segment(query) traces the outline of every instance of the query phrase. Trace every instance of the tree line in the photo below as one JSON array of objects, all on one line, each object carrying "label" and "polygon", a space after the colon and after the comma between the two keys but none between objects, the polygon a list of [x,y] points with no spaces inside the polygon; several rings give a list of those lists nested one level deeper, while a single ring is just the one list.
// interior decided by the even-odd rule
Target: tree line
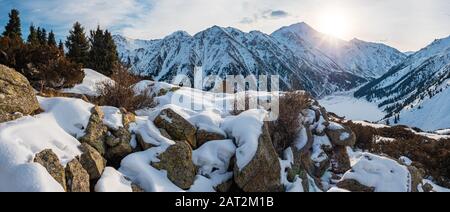
[{"label": "tree line", "polygon": [[4,31],[0,37],[0,63],[16,69],[27,77],[35,88],[49,87],[56,88],[70,87],[82,81],[84,77],[84,73],[81,68],[90,68],[108,76],[112,75],[116,66],[120,66],[118,54],[111,33],[107,30],[102,30],[99,25],[96,30],[91,30],[89,36],[86,35],[85,28],[77,21],[73,26],[65,42],[61,41],[57,42],[55,33],[52,30],[48,32],[44,27],[37,27],[32,24],[29,28],[29,34],[25,42],[23,36],[19,10],[13,9],[9,14],[9,20],[5,27]]}]

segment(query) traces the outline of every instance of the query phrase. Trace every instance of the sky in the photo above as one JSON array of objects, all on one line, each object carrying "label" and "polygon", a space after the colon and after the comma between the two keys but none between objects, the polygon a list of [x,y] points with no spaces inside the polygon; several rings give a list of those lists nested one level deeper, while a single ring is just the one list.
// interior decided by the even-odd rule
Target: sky
[{"label": "sky", "polygon": [[24,33],[27,34],[27,29],[31,23],[37,26],[42,26],[49,30],[54,30],[58,37],[62,39],[66,37],[70,28],[75,21],[79,21],[88,29],[93,29],[98,25],[107,28],[115,34],[121,34],[130,38],[147,39],[159,39],[179,30],[186,31],[192,35],[214,25],[226,27],[231,26],[245,31],[258,30],[269,34],[279,28],[304,21],[319,31],[347,40],[355,38],[367,41],[384,43],[403,51],[417,51],[430,43],[435,39],[450,36],[450,0],[299,0],[0,0],[0,31],[4,26],[8,19],[7,15],[10,9],[15,8],[20,9]]}]

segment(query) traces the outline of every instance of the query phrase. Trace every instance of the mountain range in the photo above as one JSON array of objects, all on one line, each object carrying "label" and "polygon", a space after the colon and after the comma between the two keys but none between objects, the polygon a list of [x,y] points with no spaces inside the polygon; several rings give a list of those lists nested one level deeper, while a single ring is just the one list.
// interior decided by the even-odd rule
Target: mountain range
[{"label": "mountain range", "polygon": [[415,126],[425,129],[432,130],[443,128],[449,128],[450,122],[450,37],[436,40],[426,47],[408,57],[402,62],[392,68],[381,77],[365,85],[355,92],[355,97],[363,97],[372,102],[376,103],[388,113],[387,118],[398,122],[404,124]]},{"label": "mountain range", "polygon": [[185,74],[191,77],[195,66],[201,66],[206,75],[217,75],[223,77],[227,75],[279,75],[281,89],[302,89],[310,92],[313,96],[320,97],[338,91],[351,89],[361,85],[381,76],[392,67],[405,59],[406,55],[391,47],[381,44],[367,42],[355,39],[350,41],[345,41],[320,33],[305,23],[300,23],[282,28],[269,35],[258,31],[252,31],[248,33],[230,27],[226,28],[215,26],[200,32],[192,36],[180,30],[162,39],[154,40],[140,40],[127,38],[119,35],[114,36],[121,59],[131,65],[134,72],[144,76],[150,76],[159,81],[170,81],[178,74]]}]

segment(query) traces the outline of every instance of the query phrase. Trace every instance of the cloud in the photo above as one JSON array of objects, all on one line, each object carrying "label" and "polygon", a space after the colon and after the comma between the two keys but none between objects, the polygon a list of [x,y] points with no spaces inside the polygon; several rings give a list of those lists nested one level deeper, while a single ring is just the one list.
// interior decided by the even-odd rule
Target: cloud
[{"label": "cloud", "polygon": [[290,16],[291,15],[287,12],[283,10],[266,10],[254,15],[252,16],[254,17],[245,17],[239,22],[242,24],[253,24],[261,20],[267,20],[280,19],[285,18]]},{"label": "cloud", "polygon": [[276,11],[272,11],[270,15],[273,18],[282,18],[290,16],[288,15],[290,14],[285,11],[281,10],[274,10]]}]

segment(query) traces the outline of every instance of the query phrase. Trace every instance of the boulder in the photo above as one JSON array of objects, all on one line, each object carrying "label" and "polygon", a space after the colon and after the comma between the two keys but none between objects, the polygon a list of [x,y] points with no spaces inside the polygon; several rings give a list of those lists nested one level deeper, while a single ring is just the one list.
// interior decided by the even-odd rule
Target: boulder
[{"label": "boulder", "polygon": [[66,183],[66,179],[64,167],[62,166],[58,157],[51,149],[46,149],[35,155],[34,162],[37,163],[41,164],[56,181],[67,191]]},{"label": "boulder", "polygon": [[103,123],[104,114],[101,108],[97,106],[94,106],[91,111],[92,113],[87,127],[85,136],[83,136],[80,140],[81,143],[86,143],[93,147],[102,155],[106,154],[105,142],[108,131],[108,130],[107,126]]},{"label": "boulder", "polygon": [[127,111],[125,108],[120,108],[120,110],[122,114],[122,122],[124,127],[127,128],[129,127],[130,123],[136,122],[136,115]]},{"label": "boulder", "polygon": [[351,164],[349,156],[348,156],[346,147],[340,146],[336,146],[332,152],[331,157],[331,162],[332,172],[336,174],[343,174],[349,170],[351,169]]},{"label": "boulder", "polygon": [[331,123],[325,130],[326,135],[328,136],[333,145],[338,146],[354,146],[356,142],[356,136],[354,132],[349,128],[345,126],[340,125],[336,123]]},{"label": "boulder", "polygon": [[142,149],[144,151],[154,147],[152,144],[145,142],[145,141],[142,136],[142,135],[138,133],[137,132],[136,137],[137,142]]},{"label": "boulder", "polygon": [[188,142],[184,141],[181,141],[167,148],[167,150],[159,156],[160,162],[152,163],[152,166],[160,170],[167,170],[167,177],[176,185],[182,189],[186,190],[190,188],[193,184],[197,173],[197,169],[192,160],[192,149]]},{"label": "boulder", "polygon": [[197,148],[196,137],[196,127],[188,121],[171,109],[170,108],[162,111],[156,118],[154,122],[157,127],[160,128],[165,129],[171,137],[175,140],[182,141],[186,141],[190,144],[192,148]]},{"label": "boulder", "polygon": [[411,179],[411,192],[419,192],[419,191],[418,187],[422,185],[423,177],[423,172],[417,168],[413,166],[407,166],[409,173],[410,171]]},{"label": "boulder", "polygon": [[40,107],[34,91],[29,82],[24,76],[12,69],[2,65],[0,65],[0,123],[13,120],[22,116],[16,114],[21,114],[28,115],[39,109]]},{"label": "boulder", "polygon": [[83,143],[81,148],[83,152],[83,153],[80,158],[80,162],[85,170],[89,173],[90,180],[98,180],[101,176],[106,166],[106,161],[97,150],[88,144],[87,143]]},{"label": "boulder", "polygon": [[256,153],[251,161],[246,166],[240,169],[235,162],[234,171],[234,180],[241,189],[246,192],[280,192],[284,190],[281,184],[281,174],[279,170],[281,169],[279,161],[278,155],[272,143],[268,128],[267,123],[262,126],[262,133],[258,140],[258,147]]},{"label": "boulder", "polygon": [[119,130],[113,132],[109,135],[107,136],[106,141],[107,148],[105,157],[108,161],[113,167],[117,167],[119,166],[122,159],[128,155],[133,152],[133,150],[130,143],[132,136],[130,132],[125,128],[119,128]]},{"label": "boulder", "polygon": [[197,139],[197,147],[199,147],[203,145],[205,143],[209,141],[221,140],[225,140],[226,138],[226,136],[222,134],[215,132],[210,132],[206,130],[202,129],[199,129],[197,132],[196,141]]},{"label": "boulder", "polygon": [[171,136],[169,134],[165,129],[159,129],[160,132],[162,136],[170,140],[173,140]]},{"label": "boulder", "polygon": [[65,169],[67,186],[68,192],[90,192],[90,178],[88,172],[86,171],[78,160],[79,159],[75,159],[70,162],[67,165]]},{"label": "boulder", "polygon": [[132,188],[132,192],[139,193],[145,192],[145,190],[141,188],[141,187],[136,184],[132,183],[131,188]]},{"label": "boulder", "polygon": [[374,192],[375,190],[375,188],[364,186],[366,185],[363,185],[357,181],[352,179],[347,179],[337,183],[337,185],[339,188],[347,190],[353,192]]}]

